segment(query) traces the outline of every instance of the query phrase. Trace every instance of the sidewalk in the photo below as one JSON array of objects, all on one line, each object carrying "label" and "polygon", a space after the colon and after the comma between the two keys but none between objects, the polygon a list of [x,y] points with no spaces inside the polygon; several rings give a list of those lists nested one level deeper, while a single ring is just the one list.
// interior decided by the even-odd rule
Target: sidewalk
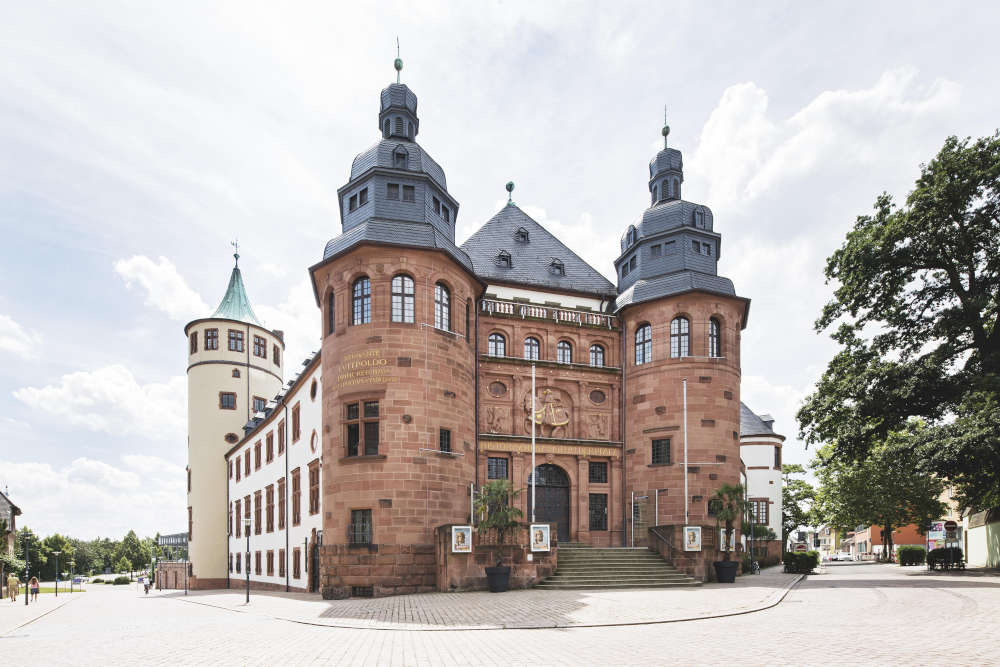
[{"label": "sidewalk", "polygon": [[24,606],[24,587],[22,586],[17,602],[13,603],[7,597],[0,601],[0,637],[5,637],[14,632],[19,628],[38,619],[47,614],[80,597],[80,594],[64,594],[61,590],[58,598],[53,594],[40,594],[37,601],[30,602],[28,606]]},{"label": "sidewalk", "polygon": [[569,590],[520,590],[497,594],[485,592],[419,594],[367,599],[323,600],[316,595],[252,592],[249,606],[245,604],[245,593],[238,589],[192,592],[187,596],[173,591],[158,594],[191,604],[198,604],[305,624],[355,629],[402,630],[424,631],[587,627],[677,622],[748,613],[768,608],[778,603],[802,575],[783,574],[781,566],[765,569],[760,575],[738,577],[736,584],[708,584],[695,588],[573,591]]}]

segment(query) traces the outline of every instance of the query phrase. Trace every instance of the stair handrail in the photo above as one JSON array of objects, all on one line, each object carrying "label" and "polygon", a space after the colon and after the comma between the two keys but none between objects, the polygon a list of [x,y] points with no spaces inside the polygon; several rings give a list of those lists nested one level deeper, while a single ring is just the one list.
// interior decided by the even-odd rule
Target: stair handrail
[{"label": "stair handrail", "polygon": [[672,562],[676,550],[671,542],[662,533],[658,527],[654,526],[652,527],[648,527],[648,532],[667,547],[667,550]]}]

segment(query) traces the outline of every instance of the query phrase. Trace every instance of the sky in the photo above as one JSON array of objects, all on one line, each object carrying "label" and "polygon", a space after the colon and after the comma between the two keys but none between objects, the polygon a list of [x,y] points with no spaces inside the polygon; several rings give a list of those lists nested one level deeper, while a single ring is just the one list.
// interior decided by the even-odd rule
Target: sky
[{"label": "sky", "polygon": [[685,154],[684,198],[710,206],[723,241],[719,268],[752,303],[742,342],[742,399],[787,436],[783,461],[806,463],[814,453],[799,441],[794,415],[836,348],[812,327],[832,289],[822,277],[825,260],[883,190],[901,201],[948,135],[979,137],[996,131],[1000,106],[1000,8],[984,3],[768,3],[302,2],[52,3],[38,0],[6,6],[0,34],[0,485],[23,510],[21,525],[86,538],[185,530],[186,398],[186,321],[209,314],[224,294],[232,264],[230,241],[239,238],[243,276],[256,313],[270,327],[286,331],[288,361],[301,359],[318,345],[320,321],[306,272],[340,228],[336,189],[346,183],[353,157],[378,139],[378,92],[393,80],[397,35],[405,65],[402,78],[420,98],[420,144],[445,168],[450,192],[460,203],[456,236],[460,243],[503,206],[511,179],[517,204],[612,280],[619,237],[648,205],[648,162],[660,148],[664,104],[671,128],[670,143]]}]

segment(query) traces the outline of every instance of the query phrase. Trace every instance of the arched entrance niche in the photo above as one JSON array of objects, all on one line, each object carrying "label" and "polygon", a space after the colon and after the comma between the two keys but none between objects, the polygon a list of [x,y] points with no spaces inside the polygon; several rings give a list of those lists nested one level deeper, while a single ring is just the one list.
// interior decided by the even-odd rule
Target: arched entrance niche
[{"label": "arched entrance niche", "polygon": [[[535,472],[535,486],[537,494],[537,500],[535,506],[535,521],[541,523],[556,523],[558,527],[558,542],[568,542],[570,538],[570,479],[565,470],[555,464],[544,464],[536,467]],[[529,475],[528,486],[527,518],[531,519],[532,481]]]}]

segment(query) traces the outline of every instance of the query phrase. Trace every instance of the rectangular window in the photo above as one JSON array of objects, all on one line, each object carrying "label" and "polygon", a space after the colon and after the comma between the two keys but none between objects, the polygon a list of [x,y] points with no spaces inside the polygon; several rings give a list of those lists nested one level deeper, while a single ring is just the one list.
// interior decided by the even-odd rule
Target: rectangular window
[{"label": "rectangular window", "polygon": [[505,457],[488,457],[488,479],[508,479],[508,470],[509,460]]},{"label": "rectangular window", "polygon": [[712,256],[712,248],[711,244],[705,243],[702,244],[703,253],[707,256]]},{"label": "rectangular window", "polygon": [[671,464],[670,439],[666,438],[667,439],[656,439],[652,440],[652,464]]},{"label": "rectangular window", "polygon": [[191,541],[193,536],[193,516],[192,507],[188,506],[188,540]]},{"label": "rectangular window", "polygon": [[319,513],[320,501],[320,469],[318,458],[309,464],[309,515],[315,515]]},{"label": "rectangular window", "polygon": [[242,557],[241,559],[242,554],[240,552],[236,552],[236,558],[235,569],[236,573],[241,573],[242,565]]},{"label": "rectangular window", "polygon": [[253,409],[254,413],[265,412],[267,400],[264,398],[254,396],[253,399]]},{"label": "rectangular window", "polygon": [[240,499],[236,499],[234,505],[235,503],[235,537],[240,538],[242,535],[242,502]]},{"label": "rectangular window", "polygon": [[357,195],[352,195],[349,200],[349,211],[352,212],[356,210],[358,206],[357,201]]},{"label": "rectangular window", "polygon": [[656,258],[662,256],[662,247],[660,244],[656,244],[650,247],[650,254],[651,258]]},{"label": "rectangular window", "polygon": [[267,353],[267,343],[265,339],[260,336],[254,335],[254,355],[262,358],[266,359]]},{"label": "rectangular window", "polygon": [[367,187],[362,189],[359,193],[359,206],[365,205],[368,201],[368,191]]},{"label": "rectangular window", "polygon": [[278,455],[280,456],[284,454],[285,446],[285,421],[280,421],[278,425]]},{"label": "rectangular window", "polygon": [[636,268],[637,264],[637,256],[632,256],[629,262],[629,270],[630,272]]},{"label": "rectangular window", "polygon": [[379,401],[366,401],[362,403],[354,403],[346,405],[346,432],[347,456],[356,456],[360,455],[371,456],[378,455],[379,437]]},{"label": "rectangular window", "polygon": [[670,240],[663,243],[665,254],[669,254],[675,252],[676,244],[675,240]]},{"label": "rectangular window", "polygon": [[278,507],[278,530],[284,530],[286,517],[286,486],[285,479],[282,478],[277,481]]},{"label": "rectangular window", "polygon": [[400,186],[397,184],[387,184],[387,196],[386,194],[388,200],[399,200],[399,194]]},{"label": "rectangular window", "polygon": [[440,215],[441,211],[441,205],[440,201],[437,197],[433,197],[432,200],[434,213]]},{"label": "rectangular window", "polygon": [[603,531],[607,530],[607,509],[608,507],[607,494],[601,494],[591,493],[589,496],[589,529],[592,531]]},{"label": "rectangular window", "polygon": [[451,430],[442,428],[439,432],[439,450],[445,452],[451,452]]},{"label": "rectangular window", "polygon": [[230,551],[229,555],[228,564],[229,572],[232,573],[233,571],[233,555]]},{"label": "rectangular window", "polygon": [[265,490],[266,504],[266,532],[270,533],[274,531],[274,485],[268,485]]},{"label": "rectangular window", "polygon": [[190,336],[190,353],[193,354],[198,351],[198,346],[197,342],[198,340],[198,336],[197,332],[192,332]]},{"label": "rectangular window", "polygon": [[250,475],[251,463],[250,458],[251,454],[249,448],[245,451],[244,462],[245,463],[244,470],[244,476],[247,477]]},{"label": "rectangular window", "polygon": [[608,483],[608,464],[605,462],[589,462],[589,483]]},{"label": "rectangular window", "polygon": [[229,351],[244,352],[244,332],[239,330],[229,329],[228,332],[228,347]]},{"label": "rectangular window", "polygon": [[266,462],[269,463],[273,461],[274,457],[274,437],[273,432],[269,432],[266,436]]},{"label": "rectangular window", "polygon": [[267,576],[274,576],[274,551],[269,549],[266,553],[266,572]]},{"label": "rectangular window", "polygon": [[280,349],[278,345],[274,343],[273,348],[273,361],[276,366],[280,366]]},{"label": "rectangular window", "polygon": [[297,547],[293,549],[292,564],[292,576],[295,580],[301,578],[301,549]]},{"label": "rectangular window", "polygon": [[261,441],[257,441],[254,446],[254,469],[259,470],[261,466],[262,460],[262,446]]},{"label": "rectangular window", "polygon": [[249,525],[251,517],[251,496],[247,494],[244,498],[244,524],[245,532],[249,535],[250,531],[250,527]]},{"label": "rectangular window", "polygon": [[691,243],[693,252],[697,254],[700,254],[700,242],[696,240],[692,240]]},{"label": "rectangular window", "polygon": [[205,341],[204,350],[218,350],[218,329],[216,328],[205,329]]},{"label": "rectangular window", "polygon": [[292,442],[295,443],[300,439],[301,435],[300,410],[300,404],[296,403],[293,407],[292,412]]},{"label": "rectangular window", "polygon": [[228,510],[228,535],[233,535],[233,511],[234,513],[233,503],[230,503]]},{"label": "rectangular window", "polygon": [[351,510],[350,538],[349,543],[357,545],[364,545],[371,544],[372,538],[372,518],[370,509]]},{"label": "rectangular window", "polygon": [[292,511],[292,526],[296,526],[300,525],[301,519],[301,496],[300,473],[300,469],[296,468],[291,475],[291,489]]},{"label": "rectangular window", "polygon": [[781,447],[775,445],[774,452],[774,469],[780,471],[782,466],[781,459]]},{"label": "rectangular window", "polygon": [[233,479],[233,464],[232,460],[228,460],[228,473],[229,479]]},{"label": "rectangular window", "polygon": [[767,499],[751,499],[750,502],[752,515],[754,523],[761,525],[765,525],[769,523],[769,504]]},{"label": "rectangular window", "polygon": [[254,494],[254,519],[255,535],[260,535],[262,531],[262,518],[263,514],[262,499],[262,491],[258,490]]},{"label": "rectangular window", "polygon": [[262,564],[261,551],[257,550],[254,555],[255,557],[255,574],[259,576],[262,574]]},{"label": "rectangular window", "polygon": [[450,212],[447,206],[442,205],[441,209],[441,213],[443,218],[446,222],[450,222]]},{"label": "rectangular window", "polygon": [[282,578],[286,577],[286,568],[285,549],[278,549],[278,576]]},{"label": "rectangular window", "polygon": [[241,461],[238,455],[236,459],[235,471],[236,475],[235,476],[236,481],[239,482],[241,479]]},{"label": "rectangular window", "polygon": [[415,202],[415,187],[411,185],[404,185],[402,188],[402,200],[405,202]]},{"label": "rectangular window", "polygon": [[221,409],[236,410],[236,394],[233,392],[220,392],[219,396],[220,400],[219,407]]}]

